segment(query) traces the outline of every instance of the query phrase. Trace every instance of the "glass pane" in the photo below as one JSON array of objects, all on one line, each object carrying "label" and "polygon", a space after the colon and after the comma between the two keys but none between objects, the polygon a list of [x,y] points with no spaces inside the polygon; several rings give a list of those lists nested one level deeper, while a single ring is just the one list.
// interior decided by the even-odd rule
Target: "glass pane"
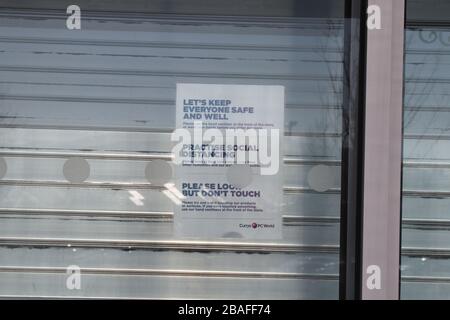
[{"label": "glass pane", "polygon": [[450,112],[449,96],[450,88],[450,21],[448,15],[450,4],[442,1],[408,1],[407,22],[405,37],[405,70],[403,176],[403,219],[402,224],[401,299],[450,299],[450,294],[450,228]]},{"label": "glass pane", "polygon": [[[18,6],[15,1],[0,1],[2,8],[0,23],[0,219],[0,296],[169,298],[298,299],[337,299],[338,294],[341,135],[342,131],[344,12],[343,1],[288,1],[281,1],[276,10],[262,1],[238,1],[238,11],[212,0],[205,8],[195,4],[187,8],[179,1],[166,1],[174,5],[148,7],[137,1],[130,1],[126,8],[111,1],[111,6],[99,8],[93,1],[81,1],[81,30],[67,30],[65,9],[56,1],[24,1]],[[278,86],[284,87],[284,104],[275,113],[284,113],[282,132],[282,175],[272,176],[273,185],[283,184],[273,192],[282,195],[281,208],[271,213],[282,218],[281,237],[277,239],[210,237],[180,238],[174,232],[174,202],[169,185],[158,186],[152,179],[162,173],[154,169],[173,166],[171,134],[176,127],[176,85],[181,83],[232,85]],[[81,268],[81,288],[67,286],[67,268],[74,265]]]}]

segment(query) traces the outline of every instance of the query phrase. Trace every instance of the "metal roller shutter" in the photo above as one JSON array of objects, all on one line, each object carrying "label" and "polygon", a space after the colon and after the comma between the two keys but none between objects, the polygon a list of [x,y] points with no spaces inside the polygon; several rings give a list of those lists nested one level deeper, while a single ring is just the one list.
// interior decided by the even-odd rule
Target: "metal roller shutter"
[{"label": "metal roller shutter", "polygon": [[[83,16],[82,33],[66,30],[64,16],[31,10],[1,10],[0,20],[0,156],[7,163],[7,172],[0,182],[0,296],[176,298],[338,298],[338,255],[339,233],[343,35],[342,21],[336,19],[199,17],[178,15],[170,16],[100,13]],[[282,85],[286,87],[284,181],[283,239],[277,242],[178,240],[173,236],[171,202],[159,190],[150,186],[144,175],[146,163],[155,159],[170,160],[170,133],[175,127],[175,86],[177,82]],[[63,174],[64,162],[72,156],[88,160],[91,174],[85,183],[68,183]],[[334,170],[334,182],[326,192],[314,191],[308,183],[308,172],[316,165],[326,165]],[[66,269],[70,265],[79,265],[82,270],[82,290],[70,291],[65,287]],[[135,189],[145,198],[139,207],[129,199]]]},{"label": "metal roller shutter", "polygon": [[405,67],[404,134],[403,203],[402,254],[402,298],[425,299],[450,299],[449,274],[450,235],[449,231],[450,185],[450,141],[449,130],[450,126],[449,89],[450,60],[449,39],[450,29],[446,26],[434,26],[427,22],[422,21],[420,25],[415,25],[414,21],[410,21],[410,25],[405,31],[406,62]]}]

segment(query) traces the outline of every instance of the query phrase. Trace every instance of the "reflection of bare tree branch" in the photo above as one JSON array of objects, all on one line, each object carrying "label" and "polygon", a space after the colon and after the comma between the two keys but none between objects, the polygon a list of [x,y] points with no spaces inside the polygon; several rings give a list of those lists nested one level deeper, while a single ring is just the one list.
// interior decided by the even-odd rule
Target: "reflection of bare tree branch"
[{"label": "reflection of bare tree branch", "polygon": [[[319,67],[325,66],[328,75],[328,79],[310,79],[311,82],[315,81],[316,90],[312,90],[311,94],[316,94],[320,104],[319,106],[313,106],[315,110],[319,109],[320,113],[313,126],[313,138],[317,133],[325,139],[320,139],[320,144],[314,143],[308,144],[309,154],[320,154],[320,156],[329,156],[330,151],[334,148],[334,154],[340,154],[340,144],[332,143],[325,137],[335,137],[341,133],[337,131],[340,127],[341,118],[336,117],[336,110],[340,110],[342,103],[342,74],[341,76],[343,61],[343,48],[342,44],[343,36],[343,28],[342,21],[338,21],[330,19],[320,21],[312,31],[314,37],[323,42],[314,48],[314,62],[317,62],[317,56],[323,64]],[[290,120],[287,125],[288,133],[299,124],[294,120]],[[311,109],[311,106],[306,107]]]},{"label": "reflection of bare tree branch", "polygon": [[[445,43],[443,34],[446,33],[442,30],[437,30],[427,31],[423,29],[409,29],[407,32],[407,40],[405,46],[406,50],[405,73],[404,117],[404,131],[407,133],[410,126],[419,119],[420,112],[433,112],[431,117],[419,125],[421,130],[414,145],[410,147],[408,151],[412,153],[418,148],[422,139],[430,128],[433,130],[433,124],[439,115],[440,111],[429,107],[440,107],[440,106],[429,106],[430,97],[436,97],[436,94],[432,94],[435,88],[436,80],[435,74],[441,66],[439,59],[439,51],[435,54],[429,54],[430,50],[426,46],[424,50],[419,50],[413,46],[418,44],[417,39],[428,46],[432,43],[438,41],[439,46],[449,46],[450,44]],[[428,146],[428,151],[437,143],[439,139],[445,131],[445,127],[439,134]],[[408,59],[416,59],[421,54],[421,60],[409,62]]]},{"label": "reflection of bare tree branch", "polygon": [[[343,78],[342,72],[345,72],[344,67],[344,62],[343,35],[344,31],[342,22],[337,22],[330,19],[327,21],[326,36],[325,38],[326,42],[323,46],[323,49],[318,52],[317,53],[324,63],[326,67],[329,78],[327,82],[326,90],[325,94],[318,95],[321,102],[321,105],[326,109],[322,114],[322,119],[320,125],[323,129],[324,133],[340,134],[339,129],[341,122],[341,117],[336,117],[336,110],[342,110],[343,102],[342,80]],[[340,154],[341,144],[333,144],[334,151],[338,154]],[[324,149],[330,144],[324,139],[323,139]],[[331,52],[331,57],[327,56]],[[331,88],[331,93],[329,90],[329,85]],[[322,90],[319,90],[321,94]]]},{"label": "reflection of bare tree branch", "polygon": [[8,125],[12,125],[16,121],[19,116],[18,116],[17,112],[12,112],[12,110],[11,106],[9,106],[7,101],[5,101],[3,95],[5,95],[8,91],[8,86],[5,84],[1,85],[0,86],[0,90],[1,94],[0,99],[0,125],[3,126]]}]

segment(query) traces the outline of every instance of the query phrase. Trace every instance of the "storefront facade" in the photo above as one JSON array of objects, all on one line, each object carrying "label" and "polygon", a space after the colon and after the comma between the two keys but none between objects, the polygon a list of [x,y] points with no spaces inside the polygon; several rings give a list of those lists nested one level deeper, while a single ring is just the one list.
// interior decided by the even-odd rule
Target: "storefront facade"
[{"label": "storefront facade", "polygon": [[[443,1],[398,0],[340,1],[196,1],[79,1],[70,5],[59,1],[0,1],[0,297],[186,299],[450,299],[449,273],[450,233],[450,156],[448,147],[450,70],[448,66],[450,5]],[[225,133],[225,128],[275,129],[267,155],[276,169],[272,171],[260,164],[179,164],[173,138],[175,132],[193,133],[193,120],[206,115],[202,129],[220,129],[214,133]],[[237,150],[262,153],[261,134],[253,150],[251,137],[239,144],[216,143],[225,158]],[[193,158],[195,141],[179,147]],[[213,143],[201,141],[199,155]]]}]

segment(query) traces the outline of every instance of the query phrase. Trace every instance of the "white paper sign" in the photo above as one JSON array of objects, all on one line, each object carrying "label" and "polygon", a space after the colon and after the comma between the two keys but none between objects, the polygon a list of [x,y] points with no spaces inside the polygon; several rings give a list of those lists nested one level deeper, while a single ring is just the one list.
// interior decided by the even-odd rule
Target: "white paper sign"
[{"label": "white paper sign", "polygon": [[177,84],[176,113],[176,129],[172,135],[175,170],[175,193],[179,196],[174,205],[175,234],[180,237],[213,238],[275,239],[281,238],[282,216],[282,192],[283,184],[281,146],[284,124],[284,86],[242,85],[182,84]]}]

